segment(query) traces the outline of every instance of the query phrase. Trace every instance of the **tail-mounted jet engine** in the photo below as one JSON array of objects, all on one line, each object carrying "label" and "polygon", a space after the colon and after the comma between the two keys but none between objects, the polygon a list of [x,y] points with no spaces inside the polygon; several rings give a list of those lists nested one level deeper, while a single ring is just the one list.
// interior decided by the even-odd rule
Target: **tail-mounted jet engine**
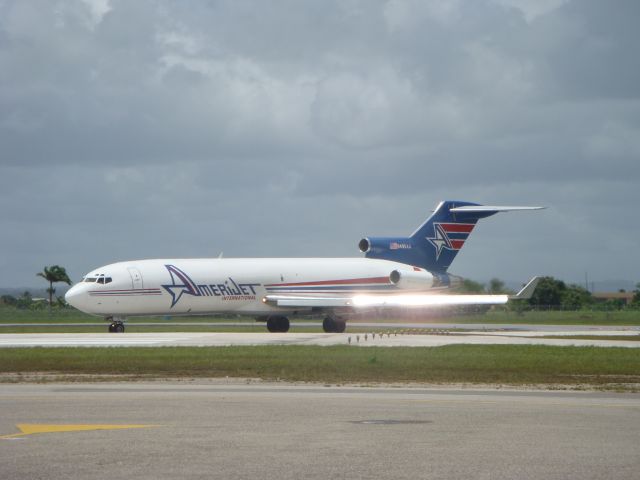
[{"label": "tail-mounted jet engine", "polygon": [[414,271],[405,271],[393,270],[389,277],[391,283],[402,289],[420,290],[431,289],[434,285],[434,276],[430,273],[424,270]]},{"label": "tail-mounted jet engine", "polygon": [[382,259],[394,261],[411,265],[416,265],[416,254],[420,254],[420,249],[415,244],[410,237],[365,237],[359,241],[358,245],[360,250],[367,258]]}]

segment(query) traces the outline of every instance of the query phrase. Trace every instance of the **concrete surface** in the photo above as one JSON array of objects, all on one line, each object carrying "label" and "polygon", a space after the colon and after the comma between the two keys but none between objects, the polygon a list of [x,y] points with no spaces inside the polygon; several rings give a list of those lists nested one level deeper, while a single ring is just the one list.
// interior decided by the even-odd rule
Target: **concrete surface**
[{"label": "concrete surface", "polygon": [[[349,321],[347,327],[360,329],[364,328],[397,330],[402,329],[420,329],[433,330],[450,329],[470,331],[536,331],[545,332],[568,331],[588,331],[593,334],[605,330],[626,331],[640,334],[640,326],[583,325],[562,325],[471,323],[391,322],[371,322]],[[138,327],[183,327],[188,326],[211,327],[262,327],[266,330],[266,324],[261,322],[177,322],[173,321],[151,322],[140,320],[130,319],[126,324]],[[109,322],[101,321],[102,322],[26,323],[17,322],[9,323],[0,323],[0,327],[72,327],[101,326],[107,329]],[[322,322],[294,322],[290,326],[298,328],[322,328]]]},{"label": "concrete surface", "polygon": [[0,385],[0,437],[17,433],[17,424],[159,425],[153,428],[42,433],[0,440],[0,479],[163,479],[167,478],[354,479],[462,479],[636,479],[640,468],[640,394],[439,389],[330,387],[208,382],[160,383],[90,384]]},{"label": "concrete surface", "polygon": [[[395,334],[381,336],[368,334],[365,340],[365,334],[285,333],[241,333],[193,332],[129,333],[121,334],[99,333],[0,334],[0,347],[66,347],[70,346],[111,347],[203,346],[254,345],[319,345],[386,346],[438,346],[456,344],[503,344],[534,345],[623,347],[636,348],[640,347],[640,341],[559,339],[551,339],[539,338],[540,332],[470,332],[462,334],[433,335]],[[596,335],[591,331],[553,331],[552,335]],[[597,335],[638,335],[633,331],[598,331]]]}]

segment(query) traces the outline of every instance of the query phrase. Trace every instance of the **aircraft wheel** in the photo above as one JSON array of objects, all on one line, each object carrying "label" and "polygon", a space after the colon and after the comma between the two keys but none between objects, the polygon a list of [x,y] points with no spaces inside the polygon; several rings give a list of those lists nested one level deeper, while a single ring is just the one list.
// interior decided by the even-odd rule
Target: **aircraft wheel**
[{"label": "aircraft wheel", "polygon": [[280,332],[288,332],[290,325],[290,323],[287,317],[274,316],[267,319],[267,327],[268,331],[273,333]]},{"label": "aircraft wheel", "polygon": [[114,323],[114,330],[112,330],[116,333],[124,333],[125,329],[124,324],[120,323],[116,323],[115,325]]},{"label": "aircraft wheel", "polygon": [[334,320],[330,317],[326,317],[323,321],[323,329],[325,333],[334,333],[335,331],[335,324]]},{"label": "aircraft wheel", "polygon": [[277,322],[277,318],[275,317],[271,317],[267,319],[267,328],[269,332],[274,333],[278,331],[277,326],[278,328]]},{"label": "aircraft wheel", "polygon": [[346,328],[346,321],[338,318],[326,317],[323,321],[323,328],[324,332],[329,333],[343,333]]},{"label": "aircraft wheel", "polygon": [[108,329],[109,333],[114,333],[115,331],[115,324],[113,323],[109,325]]},{"label": "aircraft wheel", "polygon": [[283,332],[288,332],[288,331],[290,327],[290,323],[287,317],[281,317],[280,322],[280,331]]}]

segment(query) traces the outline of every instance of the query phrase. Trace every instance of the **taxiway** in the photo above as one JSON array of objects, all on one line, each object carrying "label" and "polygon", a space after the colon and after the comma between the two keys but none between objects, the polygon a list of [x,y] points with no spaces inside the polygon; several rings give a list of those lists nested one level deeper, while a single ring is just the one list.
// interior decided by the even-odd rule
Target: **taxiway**
[{"label": "taxiway", "polygon": [[[137,479],[178,478],[257,478],[270,479],[383,478],[404,479],[427,478],[557,479],[636,478],[640,463],[637,447],[640,442],[640,394],[477,390],[430,388],[356,388],[210,382],[159,383],[4,385],[0,386],[0,478]],[[35,433],[17,436],[18,425],[29,424]],[[72,426],[80,423],[85,430],[60,432],[60,426]],[[122,425],[122,429],[89,429],[103,424]]]},{"label": "taxiway", "polygon": [[[193,346],[202,347],[254,345],[317,345],[321,346],[338,345],[394,347],[415,347],[420,346],[431,347],[458,344],[493,345],[534,345],[618,347],[639,348],[638,330],[628,330],[556,330],[552,332],[536,331],[517,331],[448,333],[436,334],[391,333],[382,335],[344,333],[340,334],[310,333],[248,333],[200,332],[124,333],[126,334],[96,333],[5,334],[0,335],[0,348],[21,347],[162,347]],[[594,335],[600,338],[594,339],[558,338],[543,338],[550,335],[557,337],[565,336]],[[628,336],[629,340],[608,340],[607,336]]]}]

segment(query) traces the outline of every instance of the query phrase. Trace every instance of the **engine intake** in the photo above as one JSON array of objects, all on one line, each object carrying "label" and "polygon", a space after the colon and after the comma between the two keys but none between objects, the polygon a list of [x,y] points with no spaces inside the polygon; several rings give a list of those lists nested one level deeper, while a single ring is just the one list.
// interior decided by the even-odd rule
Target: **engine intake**
[{"label": "engine intake", "polygon": [[399,288],[404,289],[423,290],[432,288],[434,285],[434,278],[431,273],[423,270],[415,271],[417,270],[393,270],[389,277],[390,282]]},{"label": "engine intake", "polygon": [[365,237],[360,240],[358,244],[359,249],[367,258],[382,259],[412,265],[420,265],[419,260],[419,253],[412,239],[408,237]]},{"label": "engine intake", "polygon": [[363,238],[359,241],[358,245],[359,249],[362,253],[367,253],[369,252],[371,248],[371,244],[368,238]]}]

